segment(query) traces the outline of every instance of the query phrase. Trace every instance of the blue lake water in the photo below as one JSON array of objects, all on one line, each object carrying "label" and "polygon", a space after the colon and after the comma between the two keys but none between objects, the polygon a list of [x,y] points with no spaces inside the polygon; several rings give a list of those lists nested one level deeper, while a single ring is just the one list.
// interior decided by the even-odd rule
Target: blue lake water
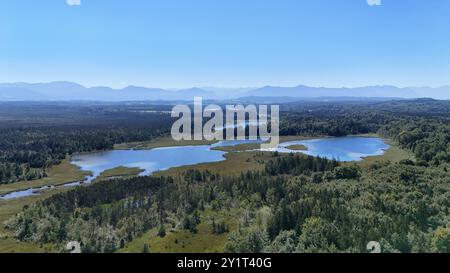
[{"label": "blue lake water", "polygon": [[[143,169],[142,175],[149,175],[157,171],[166,170],[170,168],[203,163],[217,162],[225,160],[225,152],[212,149],[216,147],[235,146],[240,144],[253,143],[261,143],[261,140],[238,140],[234,141],[221,141],[211,145],[156,148],[149,150],[116,150],[74,155],[71,162],[79,167],[83,170],[92,172],[92,176],[88,176],[85,181],[74,182],[59,186],[57,187],[72,187],[77,186],[83,183],[89,183],[104,171],[122,166],[127,167],[135,167]],[[308,155],[325,157],[331,159],[336,159],[340,161],[359,161],[368,156],[382,155],[389,147],[381,138],[355,137],[341,137],[339,138],[325,138],[285,142],[280,144],[277,149],[270,150],[285,153],[303,153]],[[9,193],[0,197],[0,199],[6,200],[40,194],[43,191],[52,189],[56,187],[43,186],[42,188],[33,188]],[[307,147],[308,151],[296,151],[286,148],[292,145],[303,145]]]},{"label": "blue lake water", "polygon": [[24,190],[17,191],[6,194],[2,196],[0,196],[0,201],[1,199],[6,200],[13,199],[30,196],[39,195],[42,191],[51,189],[55,187],[56,186],[43,186],[39,188],[32,188]]},{"label": "blue lake water", "polygon": [[93,176],[89,178],[89,180],[96,177],[104,171],[122,166],[127,167],[137,167],[144,170],[140,175],[149,175],[156,171],[166,170],[173,167],[177,167],[202,163],[216,162],[225,160],[224,151],[211,150],[209,145],[204,145],[200,146],[187,146],[173,147],[157,148],[149,150],[115,150],[103,152],[75,155],[72,159],[72,163],[78,166],[83,170],[92,172]]},{"label": "blue lake water", "polygon": [[[170,168],[203,163],[217,162],[225,160],[225,152],[211,149],[212,147],[225,146],[233,146],[243,143],[240,141],[228,142],[217,143],[213,145],[169,147],[156,148],[149,150],[116,150],[73,155],[71,163],[79,167],[84,171],[90,171],[92,175],[87,176],[84,181],[73,182],[61,185],[56,187],[74,187],[83,184],[89,184],[104,171],[123,166],[132,168],[136,167],[143,170],[140,175],[150,175],[156,171],[166,170]],[[54,189],[55,186],[44,186],[39,188],[31,188],[13,192],[0,196],[0,200],[7,200],[36,195],[40,194],[44,191]]]},{"label": "blue lake water", "polygon": [[[385,151],[389,146],[381,138],[361,137],[350,137],[325,138],[305,140],[285,142],[280,144],[275,150],[279,152],[290,153],[301,153],[313,156],[318,156],[345,162],[360,161],[364,159],[364,157],[383,155]],[[286,148],[293,145],[303,145],[307,147],[307,151],[289,150],[291,149]]]}]

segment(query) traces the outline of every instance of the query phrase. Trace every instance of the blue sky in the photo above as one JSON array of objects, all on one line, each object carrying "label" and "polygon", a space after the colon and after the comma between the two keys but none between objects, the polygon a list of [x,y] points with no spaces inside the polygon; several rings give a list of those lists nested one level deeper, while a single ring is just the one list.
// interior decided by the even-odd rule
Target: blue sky
[{"label": "blue sky", "polygon": [[302,84],[317,86],[357,86],[379,84],[390,84],[400,86],[437,86],[450,84],[450,0],[381,0],[381,5],[368,5],[367,0],[81,0],[81,5],[68,5],[67,0],[0,0],[0,82],[43,82],[59,80],[75,81],[88,86],[102,85],[120,87],[133,84],[151,87],[178,88],[195,86],[250,87],[269,85],[292,86]]}]

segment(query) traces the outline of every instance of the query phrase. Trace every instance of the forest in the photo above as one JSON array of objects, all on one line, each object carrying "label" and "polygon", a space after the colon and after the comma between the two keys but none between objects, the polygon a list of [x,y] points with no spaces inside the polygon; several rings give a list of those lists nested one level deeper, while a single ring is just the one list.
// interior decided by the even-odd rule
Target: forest
[{"label": "forest", "polygon": [[0,124],[0,184],[6,184],[26,180],[35,180],[46,176],[46,170],[54,165],[58,164],[67,156],[79,152],[85,152],[97,150],[111,150],[114,144],[119,143],[148,140],[166,134],[169,130],[171,122],[170,115],[159,113],[140,113],[137,107],[130,107],[121,109],[114,106],[94,105],[79,106],[67,105],[26,105],[9,105],[5,107],[0,107],[0,115],[5,117]]},{"label": "forest", "polygon": [[[345,166],[331,167],[327,170],[320,171],[323,159],[306,159],[313,163],[299,175],[272,175],[266,172],[249,172],[237,177],[218,176],[206,173],[191,172],[183,178],[167,178],[143,177],[101,182],[57,195],[29,207],[8,222],[8,228],[13,230],[19,240],[56,244],[62,248],[68,240],[80,241],[84,252],[114,252],[150,228],[159,227],[159,235],[165,237],[167,224],[174,228],[181,228],[195,233],[198,222],[198,213],[208,208],[214,210],[229,210],[239,208],[245,210],[238,229],[231,232],[229,240],[223,251],[228,252],[364,252],[368,241],[376,239],[382,243],[386,252],[448,252],[450,248],[449,204],[450,177],[446,168],[416,166],[408,164],[387,165],[375,165],[366,170]],[[291,172],[280,164],[271,163],[269,169],[274,170],[277,166],[286,172]],[[298,160],[295,156],[281,161],[294,162]],[[263,208],[270,208],[270,213],[263,214]]]},{"label": "forest", "polygon": [[[6,227],[21,241],[55,245],[62,252],[66,241],[75,240],[81,242],[83,252],[115,252],[151,229],[158,229],[158,236],[163,237],[175,230],[185,230],[194,234],[205,210],[219,211],[239,211],[238,227],[230,230],[228,223],[211,221],[211,228],[215,234],[228,233],[227,243],[223,246],[223,252],[240,253],[346,252],[365,252],[368,241],[380,241],[384,252],[450,252],[450,102],[427,100],[405,101],[320,103],[316,102],[287,104],[282,106],[281,134],[303,136],[340,136],[358,134],[376,134],[390,139],[403,149],[411,152],[415,158],[394,163],[389,161],[375,162],[363,167],[312,156],[273,153],[270,160],[266,162],[262,171],[250,171],[235,175],[221,175],[209,171],[189,170],[180,176],[116,178],[54,195],[44,200],[28,206],[6,223]],[[2,165],[15,164],[22,168],[22,172],[3,174],[3,182],[24,179],[24,170],[44,172],[46,168],[72,153],[100,149],[109,149],[115,143],[148,139],[165,134],[164,118],[156,116],[157,123],[134,123],[137,114],[124,109],[105,127],[94,126],[87,130],[77,131],[77,125],[49,127],[42,124],[1,127],[0,132],[5,140],[2,144]],[[132,117],[126,127],[115,119],[123,117]],[[93,108],[104,114],[115,107]],[[151,246],[146,245],[141,251],[151,253]],[[88,123],[95,124],[94,117]]]}]

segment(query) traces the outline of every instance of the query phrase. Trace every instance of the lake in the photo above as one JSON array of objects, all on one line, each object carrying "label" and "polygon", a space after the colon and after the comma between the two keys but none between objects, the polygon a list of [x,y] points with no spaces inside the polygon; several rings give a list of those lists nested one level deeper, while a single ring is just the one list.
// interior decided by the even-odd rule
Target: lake
[{"label": "lake", "polygon": [[[217,147],[235,146],[237,145],[251,143],[261,143],[261,140],[237,140],[235,141],[221,141],[211,145],[170,147],[158,148],[147,150],[115,150],[74,155],[72,158],[72,164],[79,166],[82,170],[91,172],[93,176],[88,176],[85,181],[74,182],[59,186],[57,187],[74,187],[84,183],[89,183],[103,172],[107,170],[122,166],[131,168],[136,167],[144,170],[140,175],[150,175],[155,172],[172,168],[203,163],[217,162],[225,160],[224,156],[227,152],[211,149]],[[368,156],[373,156],[382,155],[389,146],[381,138],[361,137],[340,137],[336,138],[325,138],[285,142],[279,144],[278,148],[269,150],[284,153],[301,153],[313,156],[319,156],[342,161],[359,161]],[[40,194],[43,190],[50,190],[56,187],[45,186],[41,188],[33,188],[9,193],[0,197],[0,199],[6,200]],[[293,150],[286,148],[293,145],[304,145],[308,149],[305,151]]]},{"label": "lake", "polygon": [[85,171],[91,171],[94,176],[88,177],[88,182],[102,173],[107,170],[122,166],[131,168],[136,167],[144,170],[140,175],[149,175],[156,171],[166,170],[173,167],[177,167],[202,163],[216,162],[225,160],[224,156],[225,152],[211,149],[210,145],[204,145],[200,146],[185,146],[157,148],[149,150],[115,150],[109,151],[75,155],[72,159],[72,163],[78,166]]},{"label": "lake", "polygon": [[[364,159],[364,157],[383,155],[384,153],[390,146],[381,139],[379,138],[367,137],[350,136],[346,137],[325,138],[304,140],[286,142],[279,144],[278,148],[269,150],[285,153],[301,153],[313,156],[318,156],[345,162],[360,161]],[[299,150],[291,150],[286,147],[292,146],[294,145],[302,145],[306,147],[307,151]]]}]

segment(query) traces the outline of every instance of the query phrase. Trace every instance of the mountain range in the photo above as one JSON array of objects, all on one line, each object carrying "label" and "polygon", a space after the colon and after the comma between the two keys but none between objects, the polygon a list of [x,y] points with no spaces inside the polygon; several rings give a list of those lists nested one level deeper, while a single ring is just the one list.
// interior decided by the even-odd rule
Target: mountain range
[{"label": "mountain range", "polygon": [[401,88],[386,85],[380,86],[371,86],[351,88],[337,88],[313,87],[302,85],[291,87],[285,87],[267,86],[259,88],[220,88],[210,87],[175,90],[130,86],[120,89],[115,89],[108,87],[92,87],[88,88],[76,83],[59,81],[47,83],[0,83],[0,101],[113,101],[162,101],[185,100],[192,101],[194,96],[200,96],[208,100],[215,100],[249,98],[282,98],[289,100],[294,100],[320,98],[336,98],[340,97],[359,98],[419,98],[450,99],[450,85],[436,88],[426,87],[413,87]]}]

